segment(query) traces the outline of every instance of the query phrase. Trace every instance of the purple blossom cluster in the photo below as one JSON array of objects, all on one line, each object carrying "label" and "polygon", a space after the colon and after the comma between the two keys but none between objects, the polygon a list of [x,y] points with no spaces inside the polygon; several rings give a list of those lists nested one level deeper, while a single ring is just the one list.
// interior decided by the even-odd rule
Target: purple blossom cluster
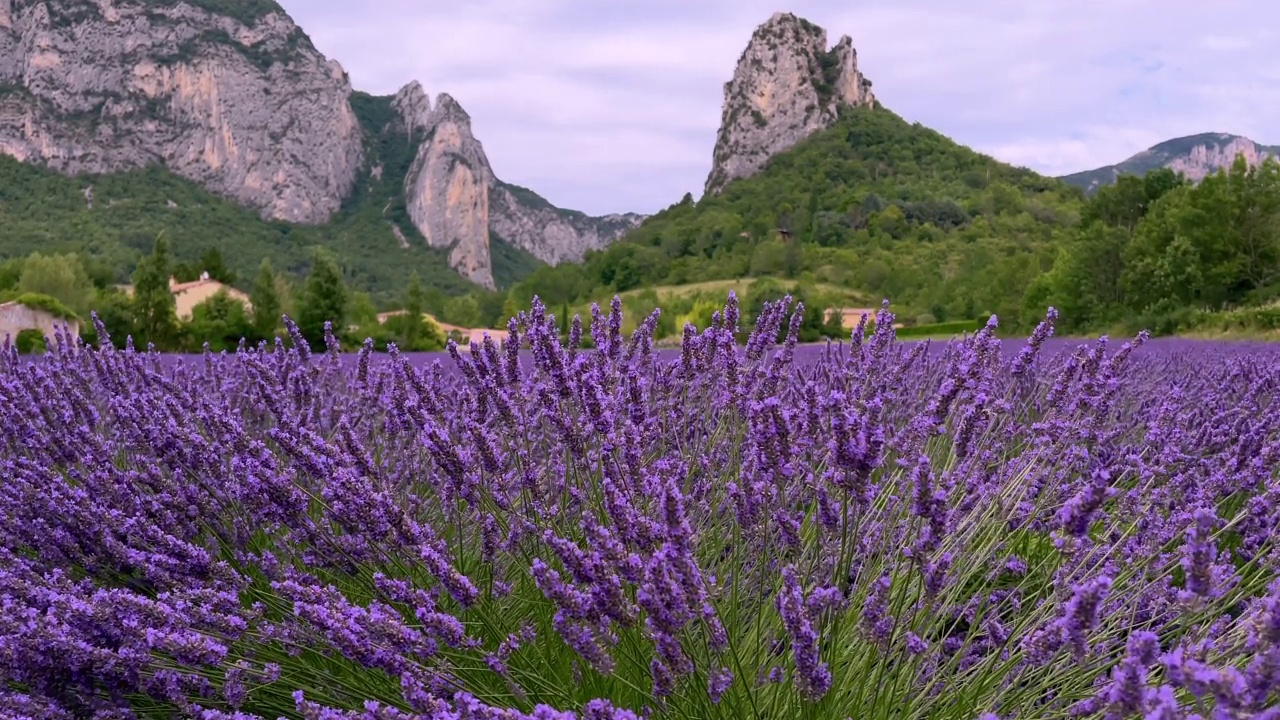
[{"label": "purple blossom cluster", "polygon": [[942,344],[897,342],[888,305],[840,344],[798,346],[802,307],[787,298],[767,304],[750,330],[732,294],[707,329],[686,326],[678,353],[653,349],[657,311],[624,335],[620,303],[573,322],[566,338],[541,302],[511,320],[507,343],[482,342],[425,360],[397,353],[344,355],[333,338],[314,353],[289,322],[290,337],[234,352],[173,359],[147,350],[99,348],[69,342],[33,361],[4,346],[0,361],[0,717],[69,718],[608,720],[669,717],[1280,719],[1280,350],[1264,346],[1053,340],[1053,311],[1025,344],[998,339],[996,318],[976,334]]}]

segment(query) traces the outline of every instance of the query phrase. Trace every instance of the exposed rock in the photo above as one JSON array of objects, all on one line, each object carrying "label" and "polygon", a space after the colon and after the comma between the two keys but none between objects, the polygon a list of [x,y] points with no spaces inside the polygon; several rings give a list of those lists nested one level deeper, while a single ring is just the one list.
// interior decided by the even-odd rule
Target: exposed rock
[{"label": "exposed rock", "polygon": [[790,13],[777,13],[757,28],[739,59],[732,80],[725,84],[721,125],[713,156],[713,166],[705,185],[705,193],[718,194],[731,181],[758,172],[773,155],[785,151],[813,133],[828,128],[837,121],[839,106],[875,106],[870,82],[858,71],[856,51],[849,36],[844,36],[829,50],[825,30]]},{"label": "exposed rock", "polygon": [[528,189],[499,182],[490,191],[490,229],[494,234],[512,244],[529,252],[539,259],[553,265],[562,262],[580,261],[588,250],[601,249],[640,224],[645,216],[633,213],[590,216],[580,212],[558,208]]},{"label": "exposed rock", "polygon": [[1208,175],[1231,166],[1237,157],[1242,155],[1250,166],[1256,166],[1268,157],[1280,158],[1280,146],[1263,146],[1246,137],[1223,133],[1203,133],[1164,141],[1117,164],[1065,176],[1060,179],[1092,193],[1102,186],[1113,183],[1122,174],[1142,175],[1157,168],[1169,168],[1184,175],[1193,182],[1198,182]]},{"label": "exposed rock", "polygon": [[392,232],[402,249],[408,249],[411,247],[407,238],[399,226],[393,223],[391,226]]},{"label": "exposed rock", "polygon": [[427,134],[405,179],[408,212],[415,226],[431,246],[450,248],[449,263],[458,272],[473,282],[488,288],[494,288],[488,241],[489,204],[488,191],[493,179],[489,164],[480,144],[471,133],[469,116],[450,96],[442,93],[437,100],[437,106],[429,113]]},{"label": "exposed rock", "polygon": [[[363,172],[388,195],[384,216],[402,200],[413,225],[431,247],[448,248],[451,267],[485,288],[494,286],[489,244],[491,233],[549,263],[580,259],[586,250],[602,247],[639,223],[641,215],[594,217],[557,208],[530,191],[497,181],[466,113],[448,94],[433,103],[418,81],[407,84],[394,97],[363,98],[362,118],[382,127],[360,127],[349,82],[341,66],[324,58],[283,11],[263,3],[242,6],[229,3],[221,14],[178,0],[0,0],[0,152],[71,175],[109,173],[160,164],[212,191],[260,211],[264,217],[302,223],[324,223],[352,193]],[[416,241],[406,224],[391,231],[402,248]],[[405,150],[391,165],[386,145]]]},{"label": "exposed rock", "polygon": [[490,233],[550,264],[581,259],[587,250],[601,248],[638,225],[644,216],[633,214],[592,217],[580,212],[559,209],[532,191],[497,181],[480,142],[472,135],[470,117],[450,95],[440,94],[434,109],[416,81],[397,92],[393,103],[405,127],[420,128],[425,134],[405,181],[408,212],[415,226],[430,246],[450,248],[450,265],[467,278],[488,288],[494,287],[490,249]]},{"label": "exposed rock", "polygon": [[249,24],[185,4],[135,0],[65,0],[15,4],[10,0],[0,0],[0,152],[68,174],[114,172],[159,163],[208,189],[260,210],[264,217],[307,223],[324,222],[351,190],[362,161],[362,136],[348,99],[351,89],[344,70],[315,51],[303,32],[283,13],[268,13]]},{"label": "exposed rock", "polygon": [[392,99],[392,106],[397,112],[404,128],[409,132],[429,131],[431,123],[431,108],[430,99],[418,81],[414,80],[400,89]]}]

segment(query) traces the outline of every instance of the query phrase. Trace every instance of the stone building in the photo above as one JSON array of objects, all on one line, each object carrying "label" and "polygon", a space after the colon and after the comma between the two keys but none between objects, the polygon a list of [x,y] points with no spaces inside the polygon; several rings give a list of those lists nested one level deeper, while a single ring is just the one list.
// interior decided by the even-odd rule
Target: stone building
[{"label": "stone building", "polygon": [[[176,316],[182,320],[191,320],[195,306],[208,300],[223,289],[233,299],[242,303],[247,311],[251,312],[252,308],[248,295],[233,287],[210,278],[206,271],[195,281],[179,283],[171,276],[169,280],[170,292],[174,295]],[[134,293],[134,287],[130,285],[115,286],[131,298]]]},{"label": "stone building", "polygon": [[14,343],[22,330],[33,329],[41,332],[43,336],[48,338],[51,346],[57,345],[57,328],[63,328],[73,339],[79,335],[79,322],[75,320],[65,320],[45,310],[24,305],[16,301],[0,304],[0,345],[7,336]]},{"label": "stone building", "polygon": [[190,320],[195,306],[208,300],[220,291],[225,291],[232,298],[244,304],[246,311],[251,311],[252,307],[247,295],[233,287],[210,278],[207,273],[202,273],[198,280],[184,283],[178,283],[170,277],[170,290],[175,298],[175,311],[178,318],[184,320]]}]

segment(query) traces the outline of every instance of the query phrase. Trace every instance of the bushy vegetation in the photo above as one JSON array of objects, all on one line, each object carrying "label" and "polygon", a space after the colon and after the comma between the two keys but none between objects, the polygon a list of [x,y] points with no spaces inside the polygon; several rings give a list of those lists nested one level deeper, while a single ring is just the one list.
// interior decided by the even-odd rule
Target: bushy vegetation
[{"label": "bushy vegetation", "polygon": [[[418,276],[423,310],[446,322],[468,327],[498,327],[536,296],[566,318],[618,292],[631,318],[642,318],[661,303],[667,310],[654,330],[656,339],[674,343],[686,322],[705,328],[718,292],[690,292],[660,298],[661,288],[717,281],[762,281],[755,290],[741,293],[751,308],[789,293],[810,308],[801,333],[805,340],[845,334],[839,323],[823,322],[824,309],[891,299],[904,310],[905,336],[939,336],[995,313],[1006,331],[1026,330],[1051,305],[1058,309],[1065,332],[1148,329],[1161,334],[1220,328],[1267,332],[1269,316],[1248,311],[1280,298],[1280,182],[1274,161],[1252,169],[1243,162],[1194,186],[1165,169],[1123,178],[1086,199],[1078,188],[997,162],[882,109],[846,108],[837,124],[773,158],[762,171],[696,203],[691,195],[649,219],[623,241],[587,255],[583,263],[548,266],[496,237],[491,242],[495,278],[507,292],[488,292],[468,283],[447,267],[444,253],[426,248],[409,223],[400,182],[423,138],[399,133],[389,99],[355,92],[351,102],[366,132],[370,161],[385,168],[380,178],[367,173],[332,223],[319,228],[272,223],[158,169],[94,179],[68,179],[0,157],[0,212],[7,224],[0,251],[13,259],[36,251],[42,255],[0,263],[0,290],[17,288],[52,295],[86,318],[94,286],[118,307],[106,288],[129,277],[162,231],[170,239],[175,276],[192,280],[201,270],[245,290],[265,257],[286,284],[302,285],[319,250],[333,259],[343,286],[352,290],[349,321],[383,342],[388,331],[364,319],[380,310],[402,308],[411,276]],[[392,223],[409,235],[412,247],[403,250],[391,232]],[[95,208],[88,209],[79,190],[95,182]],[[80,260],[69,264],[45,259],[73,251]]]},{"label": "bushy vegetation", "polygon": [[848,108],[834,128],[816,134],[774,158],[758,175],[729,184],[723,193],[694,202],[691,196],[650,218],[625,241],[589,255],[582,265],[540,269],[511,289],[511,306],[518,306],[537,294],[553,308],[643,287],[743,277],[772,277],[806,286],[832,285],[872,297],[889,297],[914,314],[931,313],[938,321],[969,320],[994,311],[1011,327],[1025,326],[1037,316],[1024,311],[1023,294],[1032,278],[1051,267],[1056,248],[1078,223],[1084,204],[1080,191],[1023,169],[1010,167],[958,145],[932,130],[908,123],[885,109]]},{"label": "bushy vegetation", "polygon": [[1232,166],[1192,185],[1165,168],[1142,177],[1122,176],[1116,184],[1100,189],[1088,204],[1081,228],[1062,246],[1050,272],[1037,279],[1027,296],[1029,308],[1052,304],[1061,310],[1065,329],[1080,330],[1119,324],[1148,327],[1161,333],[1190,329],[1200,323],[1215,325],[1219,316],[1228,325],[1256,324],[1263,329],[1269,323],[1267,311],[1240,309],[1264,305],[1280,296],[1280,165],[1272,159],[1252,168],[1240,156]]},{"label": "bushy vegetation", "polygon": [[180,2],[205,10],[212,13],[235,19],[246,25],[252,25],[259,19],[271,13],[285,13],[283,7],[274,0],[147,0],[148,4],[171,6],[176,5]]},{"label": "bushy vegetation", "polygon": [[11,299],[19,304],[29,308],[46,312],[56,318],[64,320],[80,320],[77,315],[57,299],[51,296],[37,293],[24,292]]},{"label": "bushy vegetation", "polygon": [[[0,155],[0,257],[21,258],[33,253],[77,253],[104,284],[125,282],[159,233],[169,238],[176,263],[195,263],[212,248],[220,250],[230,271],[240,278],[251,278],[264,257],[295,281],[305,275],[315,248],[324,248],[334,255],[348,284],[365,290],[380,304],[396,303],[412,273],[417,272],[424,284],[446,295],[465,294],[476,289],[447,266],[447,253],[428,248],[409,222],[399,222],[399,228],[410,240],[410,248],[402,248],[382,210],[398,194],[403,175],[361,185],[351,201],[324,226],[306,226],[264,220],[254,211],[217,196],[159,167],[117,174],[71,178]],[[93,185],[93,208],[88,207],[82,190]],[[502,276],[507,282],[523,270],[505,267]],[[379,162],[403,161],[377,154]],[[400,150],[411,159],[413,147]]]},{"label": "bushy vegetation", "polygon": [[[224,291],[193,307],[191,319],[181,320],[176,316],[176,300],[168,284],[175,273],[168,239],[162,235],[153,242],[152,252],[140,259],[131,277],[132,294],[110,284],[76,284],[76,279],[88,276],[81,256],[75,254],[41,255],[0,263],[0,302],[12,300],[46,311],[59,318],[79,320],[82,337],[96,343],[98,331],[89,320],[92,311],[121,348],[130,339],[140,347],[149,344],[162,351],[198,351],[206,346],[214,351],[235,350],[242,339],[250,345],[274,339],[284,329],[280,322],[284,313],[294,313],[317,342],[323,342],[327,322],[336,335],[354,343],[370,337],[381,351],[394,342],[404,351],[443,350],[446,340],[438,325],[426,316],[428,293],[413,274],[400,306],[418,308],[418,323],[399,317],[383,326],[368,294],[348,289],[332,256],[319,248],[298,290],[264,258],[253,277],[248,306]],[[182,272],[214,276],[228,272],[218,252],[209,252]],[[71,297],[83,304],[83,312],[77,312],[63,302]],[[473,298],[464,295],[460,299],[477,307]]]},{"label": "bushy vegetation", "polygon": [[[1063,329],[1072,333],[1145,328],[1163,334],[1209,327],[1266,329],[1269,315],[1248,310],[1280,297],[1280,164],[1270,160],[1252,169],[1243,160],[1195,185],[1164,168],[1141,177],[1125,176],[1086,200],[1079,189],[984,157],[887,111],[848,108],[839,123],[775,157],[758,175],[729,184],[722,195],[695,200],[690,196],[650,219],[624,241],[588,256],[583,264],[540,269],[510,289],[507,310],[541,296],[551,306],[581,308],[614,292],[622,292],[631,312],[645,309],[634,289],[737,278],[776,278],[810,301],[835,306],[842,292],[873,300],[886,297],[903,306],[907,324],[938,327],[905,330],[903,336],[945,334],[952,329],[974,330],[974,319],[994,312],[1007,330],[1024,330],[1051,305],[1059,310]],[[698,298],[685,296],[672,302],[677,318],[688,314]],[[657,329],[658,337],[678,334],[677,323],[664,321]]]}]

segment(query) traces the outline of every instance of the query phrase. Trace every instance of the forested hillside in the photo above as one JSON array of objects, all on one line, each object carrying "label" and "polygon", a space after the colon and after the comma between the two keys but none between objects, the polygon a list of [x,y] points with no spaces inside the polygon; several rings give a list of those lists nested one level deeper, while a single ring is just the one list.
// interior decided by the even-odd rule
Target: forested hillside
[{"label": "forested hillside", "polygon": [[690,196],[648,220],[625,241],[588,256],[582,265],[542,268],[512,289],[512,307],[537,293],[554,306],[647,286],[753,276],[772,276],[804,286],[836,286],[891,299],[906,315],[939,322],[996,313],[1011,327],[1032,323],[1037,316],[1025,309],[1024,294],[1032,279],[1052,265],[1057,248],[1079,222],[1085,205],[1082,193],[1056,180],[1007,165],[959,145],[933,130],[909,123],[885,109],[847,108],[838,124],[774,158],[758,175],[731,183],[722,194],[695,203]]},{"label": "forested hillside", "polygon": [[[375,201],[391,191],[370,177],[331,225],[319,228],[270,223],[159,169],[109,177],[69,179],[0,157],[0,243],[8,260],[0,264],[0,297],[46,293],[84,317],[93,304],[103,305],[121,333],[143,329],[148,312],[108,289],[133,277],[163,231],[169,256],[162,263],[182,280],[206,270],[260,296],[278,285],[283,310],[318,306],[332,292],[349,299],[335,304],[353,342],[363,332],[424,346],[417,329],[378,329],[376,311],[411,304],[460,327],[499,327],[537,294],[567,326],[567,317],[621,293],[630,326],[658,305],[664,310],[656,336],[676,339],[685,321],[704,327],[730,287],[743,296],[745,321],[766,301],[790,292],[806,302],[802,339],[848,335],[827,308],[868,307],[890,298],[899,317],[919,335],[952,333],[996,313],[1003,333],[1023,333],[1054,305],[1063,332],[1280,332],[1280,166],[1272,160],[1252,168],[1243,160],[1195,185],[1167,169],[1126,177],[1085,199],[1081,190],[986,157],[884,110],[849,109],[837,125],[774,157],[762,171],[696,203],[690,195],[649,219],[622,242],[587,255],[584,263],[546,266],[495,238],[495,269],[511,290],[498,294],[471,287],[414,236],[406,250],[389,230],[404,207]],[[230,346],[238,320],[220,305],[173,336],[169,346],[193,348],[213,333],[219,345]],[[395,163],[398,148],[370,147],[384,166]],[[357,104],[365,122],[378,123],[378,106]],[[258,336],[268,335],[277,323],[257,312]],[[319,249],[327,260],[317,284],[315,260]],[[93,183],[92,207],[81,191]],[[44,258],[23,260],[38,249]]]},{"label": "forested hillside", "polygon": [[1166,168],[1142,176],[1122,175],[1116,184],[1099,189],[1087,207],[1082,228],[1063,245],[1050,272],[1035,281],[1027,296],[1028,308],[1052,304],[1061,308],[1064,328],[1084,331],[1119,324],[1165,333],[1202,329],[1280,330],[1280,307],[1273,304],[1280,295],[1280,165],[1271,159],[1251,168],[1240,156],[1229,171],[1220,171],[1193,185]]}]

